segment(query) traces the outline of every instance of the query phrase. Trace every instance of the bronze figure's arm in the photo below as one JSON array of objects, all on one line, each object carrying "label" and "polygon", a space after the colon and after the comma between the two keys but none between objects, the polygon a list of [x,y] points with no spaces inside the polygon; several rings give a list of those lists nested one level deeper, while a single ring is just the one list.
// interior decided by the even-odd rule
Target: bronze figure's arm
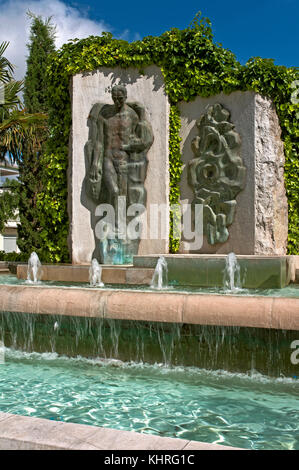
[{"label": "bronze figure's arm", "polygon": [[104,152],[104,119],[99,115],[97,121],[93,123],[92,130],[92,137],[93,149],[91,157],[90,171],[89,176],[91,181],[97,181],[101,178],[102,172],[102,168]]},{"label": "bronze figure's arm", "polygon": [[146,119],[145,114],[145,109],[139,102],[127,103],[136,113],[138,116],[138,121],[136,126],[135,131],[130,140],[130,143],[122,146],[122,149],[130,153],[132,152],[139,153],[148,150],[151,146],[154,140],[153,131],[150,122]]}]

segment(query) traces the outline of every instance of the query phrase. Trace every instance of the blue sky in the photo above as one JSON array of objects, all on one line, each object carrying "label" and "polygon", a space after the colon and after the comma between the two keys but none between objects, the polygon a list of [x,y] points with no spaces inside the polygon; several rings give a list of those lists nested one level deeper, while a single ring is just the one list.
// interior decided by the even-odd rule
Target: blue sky
[{"label": "blue sky", "polygon": [[276,64],[290,66],[299,66],[299,0],[254,0],[250,2],[236,0],[230,1],[210,0],[164,1],[150,0],[149,2],[133,1],[126,2],[118,0],[111,2],[99,2],[95,0],[77,0],[71,4],[82,8],[92,17],[108,24],[116,35],[120,35],[128,29],[128,39],[133,40],[136,36],[159,35],[172,27],[185,28],[193,19],[197,11],[201,11],[203,16],[209,17],[212,23],[215,40],[234,52],[239,60],[244,64],[249,57],[256,56],[275,59]]},{"label": "blue sky", "polygon": [[173,27],[184,29],[188,26],[198,11],[211,20],[215,41],[234,52],[241,63],[245,63],[250,57],[257,56],[274,59],[276,65],[299,66],[299,0],[253,0],[249,3],[235,0],[191,0],[187,1],[151,0],[147,2],[138,0],[115,0],[111,1],[83,0],[0,0],[0,42],[6,40],[10,42],[6,55],[16,66],[15,78],[23,78],[26,67],[27,44],[30,28],[30,22],[26,15],[28,9],[44,17],[53,16],[53,23],[57,25],[57,48],[72,38],[82,38],[91,35],[101,35],[102,31],[110,31],[116,37],[131,41],[149,35],[158,35]]}]

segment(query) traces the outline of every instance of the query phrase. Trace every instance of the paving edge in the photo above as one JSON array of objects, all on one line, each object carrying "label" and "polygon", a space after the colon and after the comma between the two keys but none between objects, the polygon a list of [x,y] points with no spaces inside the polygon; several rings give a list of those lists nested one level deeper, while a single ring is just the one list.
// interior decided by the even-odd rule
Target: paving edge
[{"label": "paving edge", "polygon": [[172,450],[185,451],[208,450],[245,450],[238,448],[232,447],[174,438],[161,437],[148,434],[143,434],[132,431],[125,431],[80,424],[62,422],[45,419],[11,414],[0,412],[0,450],[103,450],[107,451],[126,450]]}]

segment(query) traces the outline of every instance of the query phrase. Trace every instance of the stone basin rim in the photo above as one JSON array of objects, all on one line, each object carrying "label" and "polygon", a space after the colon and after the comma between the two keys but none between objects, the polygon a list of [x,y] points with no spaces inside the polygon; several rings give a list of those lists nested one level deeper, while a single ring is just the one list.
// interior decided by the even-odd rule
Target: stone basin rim
[{"label": "stone basin rim", "polygon": [[163,291],[153,291],[102,289],[22,285],[0,285],[0,312],[10,312],[91,317],[106,319],[144,321],[171,323],[185,323],[207,325],[251,327],[290,330],[299,330],[299,298],[264,297],[210,294],[205,294]]},{"label": "stone basin rim", "polygon": [[186,451],[209,450],[246,450],[240,448],[185,439],[164,437],[131,431],[118,430],[111,428],[106,428],[89,425],[49,420],[49,419],[18,415],[9,413],[0,412],[0,450],[105,450],[109,451],[120,450],[171,450]]}]

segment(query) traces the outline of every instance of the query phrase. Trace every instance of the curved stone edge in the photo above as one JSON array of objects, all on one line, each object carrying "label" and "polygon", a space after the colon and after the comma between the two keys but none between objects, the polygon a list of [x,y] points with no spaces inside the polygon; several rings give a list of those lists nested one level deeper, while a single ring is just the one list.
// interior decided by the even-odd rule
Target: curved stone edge
[{"label": "curved stone edge", "polygon": [[45,419],[11,414],[0,412],[0,450],[112,450],[178,450],[182,451],[205,450],[245,450],[238,448],[194,441],[190,441],[177,438],[169,438],[156,436],[148,434],[142,434],[131,431],[125,431],[80,424],[59,422]]},{"label": "curved stone edge", "polygon": [[257,297],[247,297],[171,292],[152,292],[128,290],[90,289],[50,287],[0,285],[0,312],[12,312],[92,317],[126,320],[212,325],[250,327],[292,330],[299,330],[299,298]]}]

